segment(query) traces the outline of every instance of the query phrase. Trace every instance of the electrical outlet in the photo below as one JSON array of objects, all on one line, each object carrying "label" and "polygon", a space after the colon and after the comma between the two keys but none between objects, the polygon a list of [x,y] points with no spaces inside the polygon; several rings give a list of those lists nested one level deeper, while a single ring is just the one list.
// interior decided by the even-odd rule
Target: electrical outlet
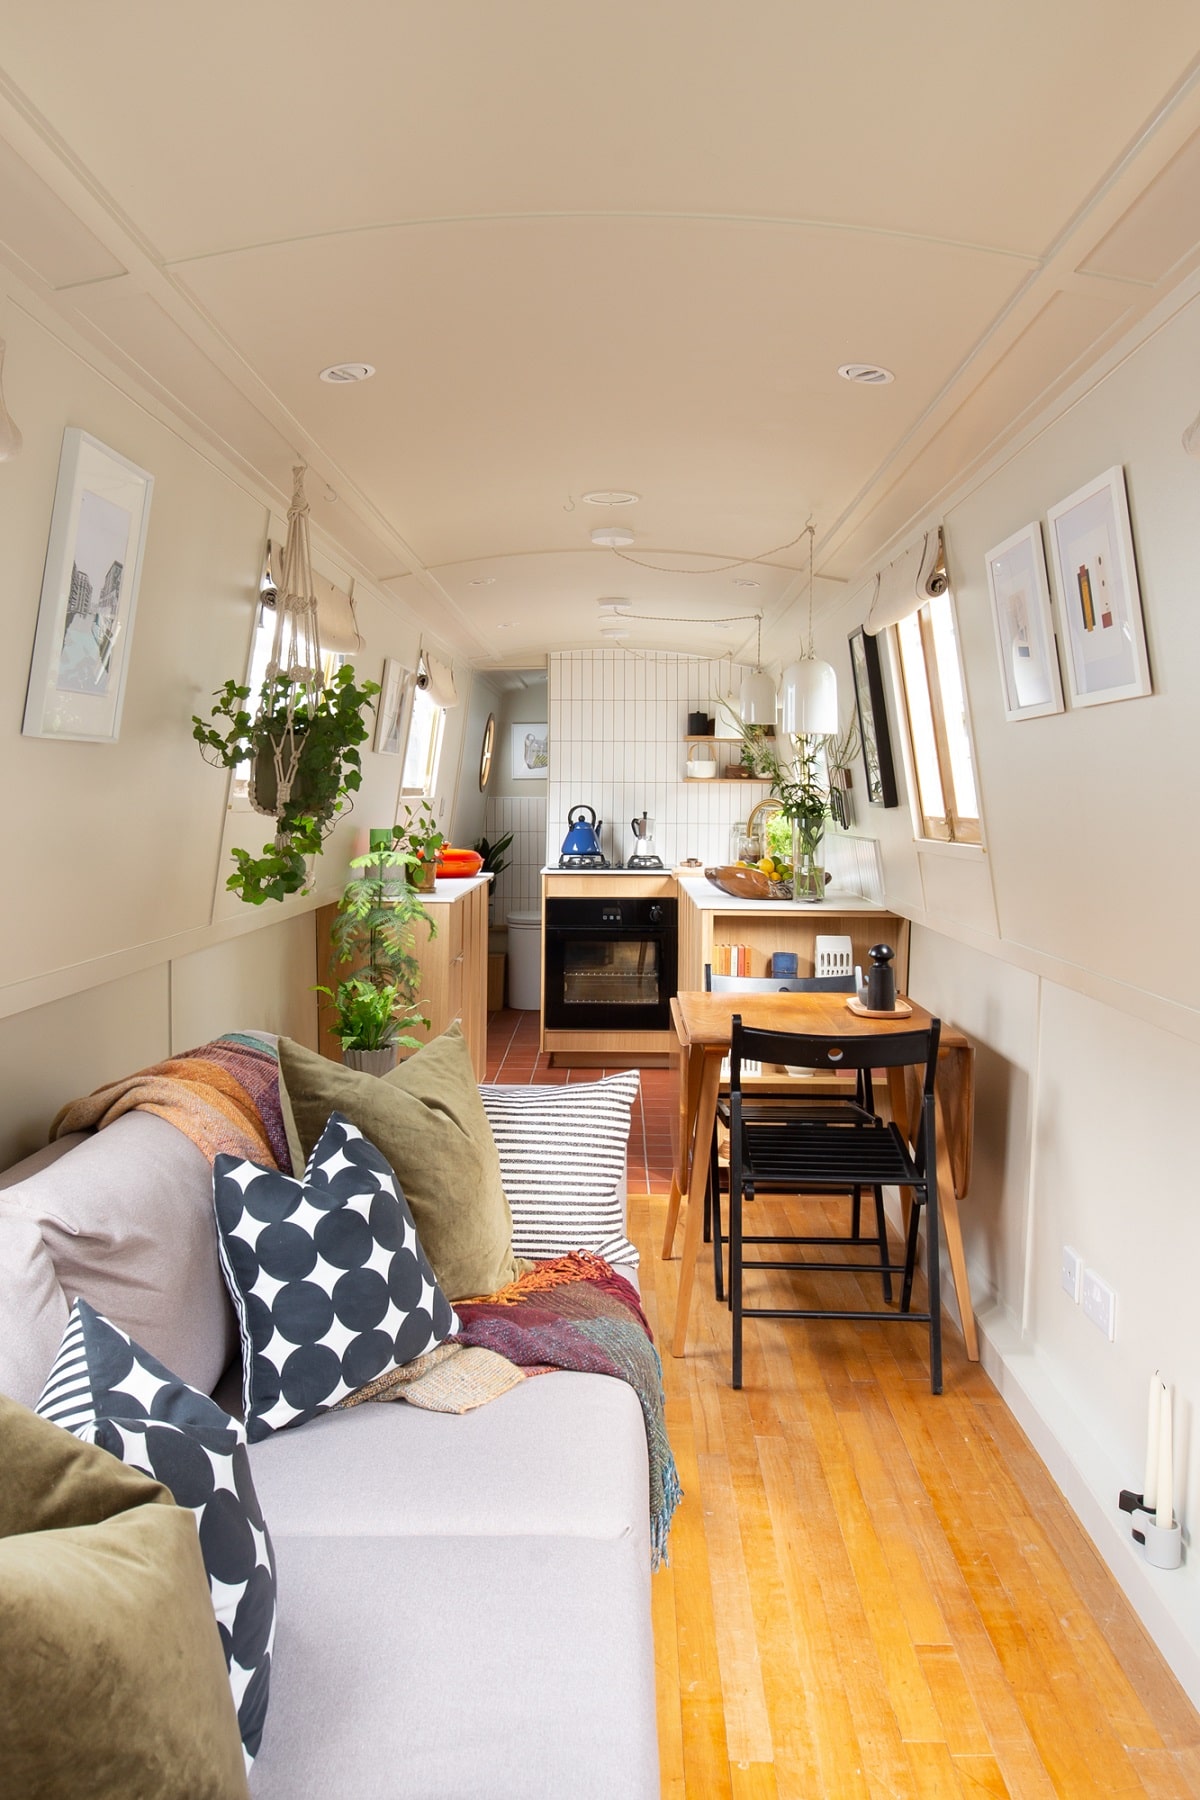
[{"label": "electrical outlet", "polygon": [[1082,1259],[1079,1253],[1069,1246],[1063,1245],[1060,1278],[1062,1288],[1076,1304],[1080,1303],[1083,1268]]},{"label": "electrical outlet", "polygon": [[1081,1302],[1085,1316],[1112,1341],[1115,1337],[1115,1292],[1094,1270],[1084,1269]]}]

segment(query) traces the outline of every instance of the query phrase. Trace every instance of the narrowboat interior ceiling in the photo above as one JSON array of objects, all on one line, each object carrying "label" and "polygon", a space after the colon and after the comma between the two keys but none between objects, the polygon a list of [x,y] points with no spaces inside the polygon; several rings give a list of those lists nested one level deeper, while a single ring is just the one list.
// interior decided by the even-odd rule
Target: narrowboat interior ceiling
[{"label": "narrowboat interior ceiling", "polygon": [[[54,1322],[92,1242],[178,1247],[140,1222],[169,1169],[200,1207],[204,1282],[148,1283],[186,1340],[213,1299],[201,1400],[224,1393],[240,1325],[197,1138],[148,1149],[124,1198],[125,1116],[62,1153],[61,1121],[96,1122],[99,1094],[214,1050],[212,1082],[312,1080],[316,1132],[394,1042],[338,1041],[336,946],[353,880],[399,843],[410,874],[373,892],[392,930],[427,906],[437,937],[390,939],[403,981],[356,996],[387,1039],[411,1001],[405,1050],[461,1058],[469,1107],[483,1084],[497,1254],[436,1315],[521,1282],[521,1250],[496,1159],[511,1153],[531,1216],[561,1186],[570,1230],[593,1152],[608,1170],[601,1254],[633,1252],[662,1367],[637,1344],[643,1400],[568,1419],[571,1373],[523,1380],[471,1415],[483,1502],[448,1454],[429,1493],[407,1464],[387,1555],[423,1557],[414,1609],[373,1607],[375,1453],[347,1462],[327,1531],[365,1559],[348,1610],[318,1544],[305,1594],[340,1643],[385,1621],[421,1724],[462,1697],[408,1626],[457,1616],[463,1559],[477,1569],[496,1668],[464,1701],[509,1722],[509,1674],[532,1709],[509,1743],[570,1756],[575,1702],[634,1768],[623,1795],[1105,1794],[1200,1795],[1200,1346],[1195,1329],[1194,1111],[1200,1076],[1195,727],[1200,659],[1200,16],[1194,0],[910,0],[345,1],[215,0],[193,9],[133,0],[0,3],[0,720],[7,826],[0,872],[0,1312],[24,1282],[37,1331],[0,1334],[0,1450],[13,1405],[3,1360],[19,1336],[25,1379],[112,1325]],[[741,1328],[743,1266],[720,1242],[754,1187],[732,1145],[733,998],[785,980],[791,1019],[854,1016],[857,1035],[941,1029],[886,1086],[890,1115],[928,1121],[934,1163],[878,1189],[876,1263],[853,1270],[894,1314],[888,1230],[904,1244],[903,1294],[942,1294],[913,1334],[769,1307]],[[291,769],[235,751],[238,683],[255,690],[288,628],[287,718],[345,692],[356,778],[279,863]],[[424,1743],[395,1791],[392,1698],[349,1693],[337,1730],[365,1717],[386,1793],[488,1792]],[[281,1624],[276,1673],[300,1734],[260,1760],[263,1800],[313,1791],[302,1729],[325,1730]],[[305,1451],[276,1462],[269,1522],[288,1558],[309,1556]],[[332,1423],[446,1445],[421,1406],[353,1407]],[[91,1153],[108,1173],[98,1237],[42,1201],[60,1180],[86,1201]],[[643,1517],[642,1443],[665,1392],[656,1507]],[[649,1578],[677,1496],[669,1435],[684,1482],[668,1569]],[[799,1066],[781,1061],[762,1092],[794,1108]],[[560,1166],[556,1102],[585,1120]],[[284,1162],[317,1150],[272,1115]],[[609,1800],[598,1752],[579,1795]],[[205,721],[224,692],[230,744]],[[318,1445],[324,1417],[280,1437]]]},{"label": "narrowboat interior ceiling", "polygon": [[[752,648],[753,632],[704,622],[763,609],[766,635],[786,626],[808,580],[803,528],[815,523],[818,577],[843,583],[1070,382],[1196,263],[1200,156],[1196,13],[1186,0],[1162,0],[1131,55],[1129,7],[1072,0],[986,12],[922,0],[910,7],[610,5],[599,15],[546,1],[518,7],[354,5],[335,21],[315,6],[223,2],[192,18],[172,8],[55,6],[11,13],[4,33],[0,234],[11,260],[93,344],[184,412],[214,444],[286,495],[297,456],[309,463],[312,513],[391,594],[436,608],[443,635],[464,657],[498,663],[598,642],[598,600],[619,595],[634,613],[692,618],[686,647],[719,656]],[[635,534],[626,553],[593,546],[591,532],[616,520]],[[680,648],[678,627],[639,625],[631,643]],[[322,369],[356,363],[376,371],[362,383],[320,381]],[[895,380],[850,384],[837,371],[852,364],[886,369]],[[638,502],[606,509],[583,496],[624,492]]]}]

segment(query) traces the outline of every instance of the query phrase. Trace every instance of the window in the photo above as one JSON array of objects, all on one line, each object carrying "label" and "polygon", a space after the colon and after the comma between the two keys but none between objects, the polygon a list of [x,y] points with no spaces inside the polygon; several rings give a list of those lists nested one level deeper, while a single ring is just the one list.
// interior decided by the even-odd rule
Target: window
[{"label": "window", "polygon": [[903,698],[908,719],[921,835],[935,840],[978,845],[982,840],[978,800],[952,602],[948,592],[926,602],[896,626]]},{"label": "window", "polygon": [[414,687],[404,759],[401,786],[401,793],[427,795],[432,793],[445,715],[444,708],[438,705],[423,687]]},{"label": "window", "polygon": [[[274,602],[265,600],[260,604],[258,621],[251,647],[250,664],[245,684],[250,688],[250,696],[245,704],[253,717],[256,712],[262,687],[273,650],[276,627],[276,607]],[[248,801],[250,765],[249,761],[236,765],[233,772],[232,799]],[[323,677],[327,683],[346,660],[344,653],[324,652],[321,659]]]}]

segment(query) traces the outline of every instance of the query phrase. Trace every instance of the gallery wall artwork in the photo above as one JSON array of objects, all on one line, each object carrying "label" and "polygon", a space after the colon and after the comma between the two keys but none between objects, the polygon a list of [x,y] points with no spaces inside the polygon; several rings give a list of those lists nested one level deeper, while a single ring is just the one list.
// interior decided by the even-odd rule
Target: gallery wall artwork
[{"label": "gallery wall artwork", "polygon": [[118,740],[153,479],[150,474],[81,430],[71,427],[64,432],[22,729],[25,735],[105,742]]},{"label": "gallery wall artwork", "polygon": [[1052,555],[1063,633],[1067,681],[1072,705],[1081,707],[1148,695],[1152,692],[1124,474],[1119,465],[1105,472],[1048,511]]},{"label": "gallery wall artwork", "polygon": [[1035,718],[1064,711],[1064,704],[1040,524],[1032,522],[987,553],[987,573],[1007,721]]}]

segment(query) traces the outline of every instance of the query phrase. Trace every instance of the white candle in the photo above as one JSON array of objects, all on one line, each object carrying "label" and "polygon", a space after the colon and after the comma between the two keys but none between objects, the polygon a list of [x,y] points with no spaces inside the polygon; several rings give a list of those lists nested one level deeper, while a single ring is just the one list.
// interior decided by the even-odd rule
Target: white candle
[{"label": "white candle", "polygon": [[1161,1388],[1157,1483],[1157,1506],[1155,1522],[1159,1528],[1170,1528],[1174,1523],[1173,1498],[1172,1417],[1170,1392],[1165,1385]]},{"label": "white candle", "polygon": [[1148,1401],[1147,1441],[1144,1480],[1142,1494],[1144,1510],[1150,1511],[1155,1508],[1157,1488],[1161,1381],[1157,1369],[1150,1379]]}]

